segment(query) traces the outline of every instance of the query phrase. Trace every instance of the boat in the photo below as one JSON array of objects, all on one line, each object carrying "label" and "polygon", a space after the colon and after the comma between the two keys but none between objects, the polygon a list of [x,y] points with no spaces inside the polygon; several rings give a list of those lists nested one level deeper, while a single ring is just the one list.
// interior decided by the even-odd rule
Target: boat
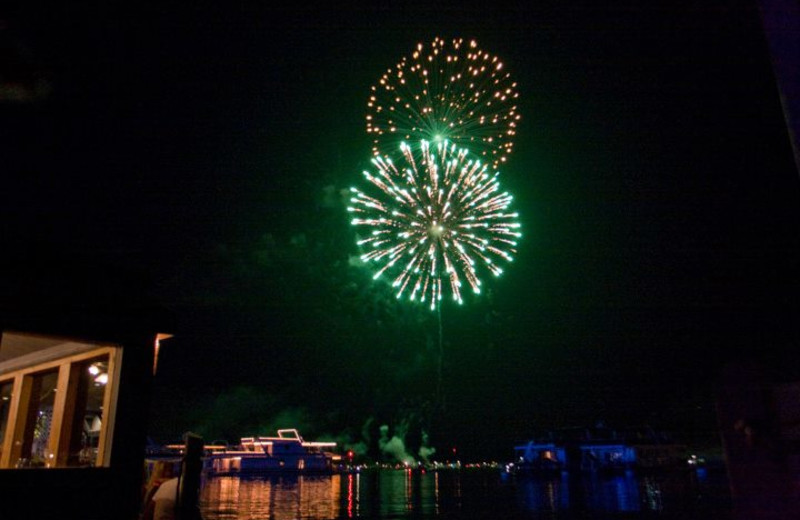
[{"label": "boat", "polygon": [[238,446],[231,447],[217,446],[207,451],[203,461],[203,473],[209,476],[266,474],[283,472],[296,473],[328,473],[334,470],[334,464],[341,460],[341,456],[333,452],[336,446],[336,442],[309,442],[304,440],[296,429],[282,429],[277,431],[277,437],[242,437]]}]

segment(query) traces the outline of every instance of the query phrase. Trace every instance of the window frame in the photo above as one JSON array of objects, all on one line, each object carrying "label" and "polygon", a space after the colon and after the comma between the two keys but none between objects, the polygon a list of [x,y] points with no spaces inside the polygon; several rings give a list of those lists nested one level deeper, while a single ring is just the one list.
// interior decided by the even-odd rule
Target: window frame
[{"label": "window frame", "polygon": [[[76,368],[88,360],[108,356],[108,377],[103,396],[103,418],[94,467],[109,467],[110,463],[123,349],[119,345],[86,342],[78,340],[79,344],[59,345],[0,362],[0,384],[12,382],[12,391],[0,462],[0,469],[14,469],[20,455],[25,428],[25,418],[31,403],[30,391],[34,376],[44,372],[56,370],[58,374],[50,437],[48,442],[49,452],[55,454],[56,462],[50,467],[65,468],[68,451],[69,434],[75,417],[68,409],[74,405],[74,396],[70,404],[70,394],[75,395],[78,383]],[[67,341],[73,341],[67,338],[58,338]]]}]

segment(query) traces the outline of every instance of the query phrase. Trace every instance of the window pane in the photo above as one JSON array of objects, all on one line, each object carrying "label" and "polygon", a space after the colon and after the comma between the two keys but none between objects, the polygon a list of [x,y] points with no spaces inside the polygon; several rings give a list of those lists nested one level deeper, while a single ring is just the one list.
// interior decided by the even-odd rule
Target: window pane
[{"label": "window pane", "polygon": [[71,383],[77,385],[74,413],[71,419],[71,433],[69,443],[67,462],[67,466],[93,466],[97,465],[98,447],[104,420],[103,403],[108,381],[108,370],[109,360],[107,355],[76,364],[76,380]]},{"label": "window pane", "polygon": [[31,399],[26,420],[21,452],[17,467],[47,467],[54,456],[49,450],[50,430],[52,421],[56,387],[58,375],[57,371],[42,373],[32,375]]}]

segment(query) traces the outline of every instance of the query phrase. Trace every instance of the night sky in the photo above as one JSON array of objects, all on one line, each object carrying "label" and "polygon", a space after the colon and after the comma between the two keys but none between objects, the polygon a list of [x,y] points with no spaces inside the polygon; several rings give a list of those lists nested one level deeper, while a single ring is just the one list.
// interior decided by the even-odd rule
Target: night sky
[{"label": "night sky", "polygon": [[[512,445],[543,429],[594,424],[661,427],[690,442],[714,442],[714,383],[724,365],[735,361],[762,362],[780,380],[800,380],[800,371],[788,361],[798,342],[797,313],[800,265],[800,185],[756,2],[602,2],[603,7],[526,2],[379,2],[370,8],[296,2],[290,7],[267,7],[267,2],[189,2],[148,8],[119,2],[89,2],[90,7],[17,1],[0,12],[1,61],[0,81],[30,86],[32,100],[0,100],[0,228],[3,254],[36,255],[55,263],[92,261],[100,281],[112,272],[139,281],[176,317],[175,337],[164,343],[154,390],[151,431],[154,441],[175,441],[189,429],[214,440],[273,433],[277,427],[297,427],[309,439],[332,438],[375,454],[382,424],[415,454],[425,434],[439,456],[510,458]],[[471,38],[501,59],[518,83],[520,120],[514,152],[500,174],[503,187],[514,194],[524,233],[515,262],[478,297],[467,294],[465,306],[443,305],[440,380],[438,316],[424,307],[397,301],[391,289],[354,261],[359,253],[341,192],[359,182],[372,154],[364,122],[369,87],[415,45],[438,36]]]}]

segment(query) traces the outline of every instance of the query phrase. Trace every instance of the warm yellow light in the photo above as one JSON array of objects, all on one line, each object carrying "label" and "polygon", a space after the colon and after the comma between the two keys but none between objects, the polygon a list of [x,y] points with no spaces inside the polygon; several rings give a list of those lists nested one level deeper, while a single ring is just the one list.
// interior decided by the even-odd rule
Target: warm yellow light
[{"label": "warm yellow light", "polygon": [[173,336],[170,334],[162,333],[158,333],[155,340],[154,345],[153,375],[155,375],[157,370],[157,366],[159,353],[162,340],[168,339]]}]

